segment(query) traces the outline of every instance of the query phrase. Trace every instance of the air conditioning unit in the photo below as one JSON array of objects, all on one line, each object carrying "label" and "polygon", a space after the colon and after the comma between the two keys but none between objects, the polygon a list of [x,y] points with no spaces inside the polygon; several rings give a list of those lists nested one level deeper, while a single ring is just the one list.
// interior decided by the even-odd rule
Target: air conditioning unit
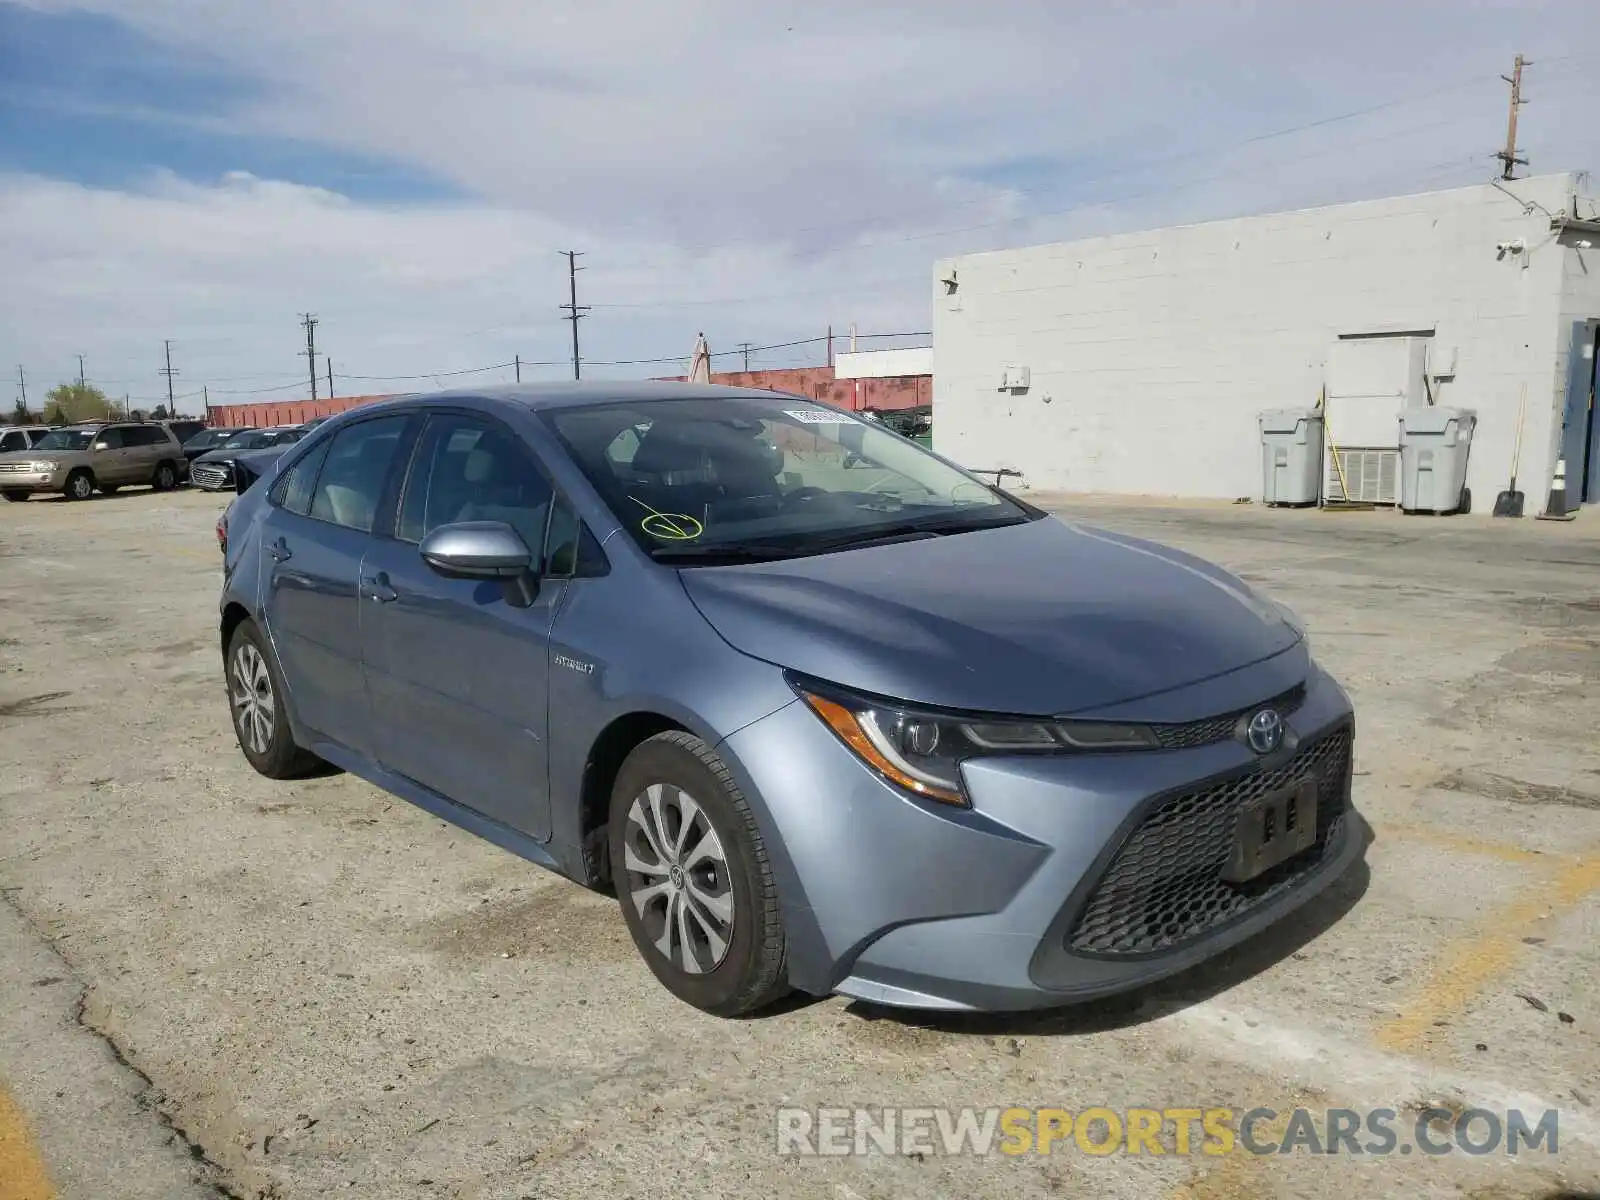
[{"label": "air conditioning unit", "polygon": [[1013,392],[1026,390],[1029,386],[1030,374],[1028,366],[1008,365],[1003,368],[999,389]]}]

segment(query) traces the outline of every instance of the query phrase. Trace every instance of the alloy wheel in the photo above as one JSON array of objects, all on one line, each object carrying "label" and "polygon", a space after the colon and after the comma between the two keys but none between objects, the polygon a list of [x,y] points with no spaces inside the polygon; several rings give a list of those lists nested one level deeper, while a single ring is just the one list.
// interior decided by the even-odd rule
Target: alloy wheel
[{"label": "alloy wheel", "polygon": [[78,475],[71,480],[70,485],[73,496],[81,500],[89,498],[92,492],[92,483],[87,475]]},{"label": "alloy wheel", "polygon": [[735,916],[729,864],[720,838],[702,807],[689,793],[670,784],[657,783],[636,797],[629,808],[624,837],[624,866],[628,894],[654,946],[671,964],[687,974],[704,974],[717,968],[728,954]]},{"label": "alloy wheel", "polygon": [[248,642],[242,642],[233,655],[231,691],[236,725],[242,739],[249,750],[258,755],[266,755],[271,744],[275,728],[276,714],[271,677],[264,658],[258,649]]}]

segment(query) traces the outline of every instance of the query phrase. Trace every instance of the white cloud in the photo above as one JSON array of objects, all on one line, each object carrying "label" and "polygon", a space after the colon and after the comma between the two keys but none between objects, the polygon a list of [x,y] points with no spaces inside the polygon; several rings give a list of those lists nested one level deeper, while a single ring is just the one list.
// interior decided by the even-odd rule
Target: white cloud
[{"label": "white cloud", "polygon": [[[203,117],[242,134],[293,136],[404,163],[453,184],[470,200],[383,206],[248,175],[199,184],[157,174],[134,189],[94,190],[27,176],[0,179],[0,352],[60,375],[90,353],[90,372],[153,395],[161,338],[173,337],[185,380],[233,389],[293,379],[302,365],[296,313],[314,309],[336,369],[392,375],[565,354],[563,248],[586,250],[581,300],[598,306],[583,328],[588,358],[622,358],[687,348],[702,327],[718,350],[838,328],[926,328],[928,264],[953,251],[1467,182],[1484,176],[1503,127],[1504,94],[1495,77],[1515,49],[1534,54],[1523,132],[1541,170],[1583,167],[1595,159],[1592,76],[1600,40],[1582,2],[1275,5],[1218,1],[1076,6],[1042,0],[750,3],[428,4],[415,0],[192,1],[33,0],[38,8],[100,10],[189,55],[224,62],[255,90],[250,101]],[[1442,95],[1286,137],[1237,146],[1249,136],[1435,90]],[[1505,29],[1550,29],[1550,57],[1505,41]]]}]

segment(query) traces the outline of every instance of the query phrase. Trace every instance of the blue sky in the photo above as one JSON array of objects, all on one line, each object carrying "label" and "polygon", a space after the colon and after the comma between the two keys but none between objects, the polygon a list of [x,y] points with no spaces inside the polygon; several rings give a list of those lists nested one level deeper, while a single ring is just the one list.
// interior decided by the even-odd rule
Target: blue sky
[{"label": "blue sky", "polygon": [[[1580,0],[1268,5],[1264,0],[1153,0],[1118,6],[943,0],[683,0],[671,6],[604,0],[576,6],[493,0],[441,5],[415,0],[139,0],[0,0],[0,365],[20,361],[40,388],[75,371],[78,352],[108,390],[152,397],[162,340],[171,337],[185,387],[229,398],[297,393],[300,312],[316,310],[337,377],[351,375],[340,391],[428,386],[437,373],[528,360],[524,378],[561,375],[566,354],[564,248],[583,249],[586,358],[604,361],[685,354],[702,328],[717,351],[821,336],[827,327],[894,333],[927,329],[932,261],[957,252],[1466,184],[1487,179],[1505,121],[1504,71],[1518,50],[1531,56],[1523,142],[1539,171],[1600,165],[1600,25]],[[819,345],[756,355],[772,366],[817,360]],[[606,367],[620,375],[671,367]]]}]

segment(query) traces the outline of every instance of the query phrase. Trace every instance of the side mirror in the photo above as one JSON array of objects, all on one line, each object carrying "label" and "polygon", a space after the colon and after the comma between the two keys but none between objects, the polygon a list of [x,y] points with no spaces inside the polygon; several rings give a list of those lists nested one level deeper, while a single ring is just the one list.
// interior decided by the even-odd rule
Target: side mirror
[{"label": "side mirror", "polygon": [[110,447],[106,441],[101,440],[99,441],[95,441],[91,446],[91,451],[105,451]]},{"label": "side mirror", "polygon": [[437,573],[448,578],[495,580],[505,582],[507,602],[519,607],[527,607],[533,601],[537,588],[537,578],[532,569],[535,557],[512,526],[500,521],[470,521],[439,526],[425,537],[419,547],[421,558]]}]

